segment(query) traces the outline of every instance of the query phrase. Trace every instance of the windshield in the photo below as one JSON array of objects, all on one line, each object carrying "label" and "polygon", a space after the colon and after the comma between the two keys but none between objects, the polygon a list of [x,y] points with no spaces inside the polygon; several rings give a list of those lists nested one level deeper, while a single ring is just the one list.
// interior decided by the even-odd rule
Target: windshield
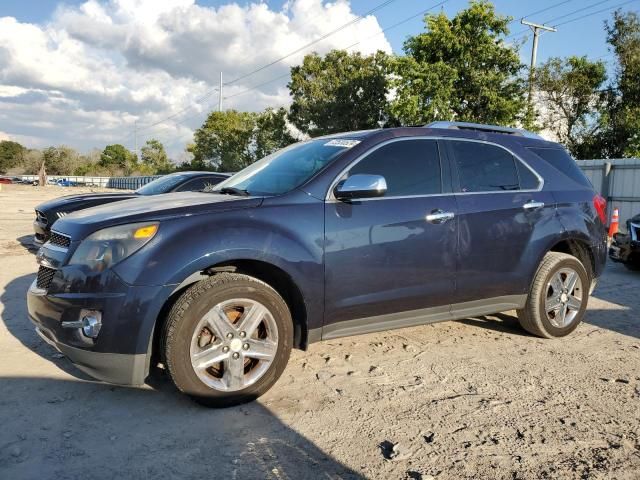
[{"label": "windshield", "polygon": [[224,189],[242,191],[249,195],[268,196],[283,194],[296,188],[304,183],[345,150],[358,144],[359,140],[345,139],[330,139],[326,138],[297,143],[276,152],[262,159],[239,172],[227,180],[217,185],[215,191],[219,192]]},{"label": "windshield", "polygon": [[186,175],[169,175],[158,178],[136,190],[136,194],[143,195],[153,195],[166,193],[173,189],[176,186],[189,177]]}]

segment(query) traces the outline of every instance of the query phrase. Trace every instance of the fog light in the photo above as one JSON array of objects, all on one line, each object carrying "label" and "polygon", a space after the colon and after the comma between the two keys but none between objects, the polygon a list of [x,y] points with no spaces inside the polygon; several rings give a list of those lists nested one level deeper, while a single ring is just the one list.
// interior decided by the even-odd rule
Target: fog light
[{"label": "fog light", "polygon": [[90,338],[95,339],[99,334],[101,327],[101,312],[89,312],[82,317],[82,330],[84,335]]}]

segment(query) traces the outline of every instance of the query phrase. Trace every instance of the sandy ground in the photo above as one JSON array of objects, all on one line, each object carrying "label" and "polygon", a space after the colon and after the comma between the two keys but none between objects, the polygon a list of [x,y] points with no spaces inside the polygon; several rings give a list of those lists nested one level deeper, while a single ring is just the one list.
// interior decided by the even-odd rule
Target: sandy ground
[{"label": "sandy ground", "polygon": [[37,270],[30,241],[33,206],[45,199],[69,193],[70,189],[3,186],[0,200],[0,479],[222,478],[233,479],[377,478],[381,479],[480,478],[517,479],[562,478],[640,479],[640,274],[628,272],[620,265],[610,264],[590,304],[585,323],[570,337],[562,340],[542,340],[523,333],[512,313],[318,343],[305,352],[294,351],[288,368],[276,386],[256,403],[224,410],[206,410],[178,394],[165,378],[139,389],[116,387],[91,381],[36,336],[27,318],[24,295]]}]

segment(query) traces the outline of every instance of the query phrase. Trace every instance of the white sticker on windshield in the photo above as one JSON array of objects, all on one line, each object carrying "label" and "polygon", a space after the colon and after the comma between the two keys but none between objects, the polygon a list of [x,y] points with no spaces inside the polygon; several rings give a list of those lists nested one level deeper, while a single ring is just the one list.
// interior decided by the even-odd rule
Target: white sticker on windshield
[{"label": "white sticker on windshield", "polygon": [[360,141],[358,140],[346,139],[333,139],[324,144],[324,146],[333,146],[337,147],[350,148],[360,143]]}]

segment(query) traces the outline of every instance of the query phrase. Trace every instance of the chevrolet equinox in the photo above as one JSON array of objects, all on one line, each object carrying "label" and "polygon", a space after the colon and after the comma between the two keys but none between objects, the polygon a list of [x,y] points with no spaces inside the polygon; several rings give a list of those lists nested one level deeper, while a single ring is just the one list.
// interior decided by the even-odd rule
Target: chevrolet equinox
[{"label": "chevrolet equinox", "polygon": [[179,390],[208,406],[225,406],[253,400],[273,386],[285,368],[292,348],[305,349],[310,343],[340,337],[514,310],[524,330],[545,338],[564,337],[578,327],[606,259],[605,204],[564,148],[524,130],[464,123],[437,122],[427,126],[352,132],[298,142],[257,162],[219,184],[213,192],[189,192],[138,198],[75,212],[57,220],[47,243],[38,252],[39,271],[28,293],[28,312],[40,336],[91,376],[115,384],[139,385],[159,366],[165,368]]}]

